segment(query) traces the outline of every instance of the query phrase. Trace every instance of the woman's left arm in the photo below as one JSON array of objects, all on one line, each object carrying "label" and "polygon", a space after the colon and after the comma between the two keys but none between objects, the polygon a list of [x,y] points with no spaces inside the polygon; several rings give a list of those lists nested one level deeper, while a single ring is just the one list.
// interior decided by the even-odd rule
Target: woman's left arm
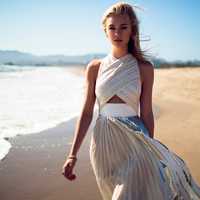
[{"label": "woman's left arm", "polygon": [[145,63],[138,64],[140,65],[140,69],[142,81],[142,89],[140,99],[140,117],[144,123],[150,134],[150,137],[153,138],[154,136],[154,119],[152,105],[152,97],[154,78],[154,69],[153,65],[149,62],[145,62]]}]

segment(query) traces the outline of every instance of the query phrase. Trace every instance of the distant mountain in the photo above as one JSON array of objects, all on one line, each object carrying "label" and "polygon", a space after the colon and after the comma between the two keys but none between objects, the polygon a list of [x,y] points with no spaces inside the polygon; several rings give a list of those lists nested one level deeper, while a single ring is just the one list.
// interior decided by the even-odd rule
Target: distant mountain
[{"label": "distant mountain", "polygon": [[[107,55],[103,53],[90,54],[82,55],[66,56],[68,55],[56,55],[38,56],[28,53],[26,53],[18,51],[4,50],[0,50],[0,64],[15,65],[34,65],[38,66],[43,65],[41,66],[50,65],[85,65],[91,60],[95,58],[101,58],[105,56]],[[200,60],[184,61],[185,62],[181,61],[178,60],[173,62],[169,62],[161,58],[151,58],[156,68],[180,67],[193,66],[200,66]]]},{"label": "distant mountain", "polygon": [[8,64],[13,65],[11,64],[18,65],[66,65],[71,64],[69,65],[78,64],[86,64],[91,60],[95,58],[100,58],[105,56],[107,54],[93,54],[79,55],[71,56],[61,55],[57,55],[37,56],[29,53],[25,53],[18,51],[10,51],[4,50],[6,51],[0,50],[0,64]]},{"label": "distant mountain", "polygon": [[0,61],[1,65],[3,63],[11,62],[9,63],[13,62],[14,63],[19,63],[23,61],[23,62],[26,61],[32,61],[36,59],[37,59],[37,57],[33,55],[28,53],[24,53],[17,51],[10,51],[6,50],[4,51],[0,50]]}]

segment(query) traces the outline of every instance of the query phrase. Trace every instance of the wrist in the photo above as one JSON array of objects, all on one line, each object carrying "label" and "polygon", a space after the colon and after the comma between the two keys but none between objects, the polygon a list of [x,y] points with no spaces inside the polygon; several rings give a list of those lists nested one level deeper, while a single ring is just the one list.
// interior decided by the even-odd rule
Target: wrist
[{"label": "wrist", "polygon": [[76,155],[70,154],[66,157],[69,159],[77,159]]}]

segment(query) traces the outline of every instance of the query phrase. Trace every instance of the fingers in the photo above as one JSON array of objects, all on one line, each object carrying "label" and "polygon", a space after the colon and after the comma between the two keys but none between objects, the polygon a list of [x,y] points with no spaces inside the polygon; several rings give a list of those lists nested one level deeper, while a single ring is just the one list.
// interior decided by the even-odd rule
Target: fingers
[{"label": "fingers", "polygon": [[72,181],[73,180],[77,177],[76,176],[75,174],[70,174],[68,177],[68,179]]},{"label": "fingers", "polygon": [[77,177],[75,176],[77,175],[73,174],[72,170],[73,172],[74,163],[70,162],[66,164],[65,164],[62,169],[62,175],[64,175],[67,179],[72,180],[73,180]]},{"label": "fingers", "polygon": [[71,172],[72,173],[64,174],[66,173],[61,173],[65,176],[64,177],[70,180],[74,180],[76,177],[76,175]]},{"label": "fingers", "polygon": [[69,164],[66,165],[68,166],[64,166],[62,172],[63,175],[67,177],[68,176],[72,173],[72,166]]}]

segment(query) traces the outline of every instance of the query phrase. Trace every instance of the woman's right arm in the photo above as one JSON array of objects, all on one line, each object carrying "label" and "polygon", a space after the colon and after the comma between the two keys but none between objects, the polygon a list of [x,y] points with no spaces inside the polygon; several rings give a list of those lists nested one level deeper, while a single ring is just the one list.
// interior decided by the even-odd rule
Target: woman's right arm
[{"label": "woman's right arm", "polygon": [[79,118],[77,122],[75,130],[75,134],[72,146],[70,151],[69,156],[74,155],[72,156],[76,156],[83,140],[85,136],[90,124],[92,120],[93,115],[93,111],[96,98],[95,93],[95,86],[98,69],[100,65],[100,61],[98,60],[93,60],[87,65],[85,75],[85,95],[82,110]]},{"label": "woman's right arm", "polygon": [[93,111],[96,98],[95,93],[95,89],[96,79],[98,72],[100,64],[100,60],[93,60],[87,65],[85,73],[85,95],[82,110],[80,116],[77,121],[74,137],[71,149],[69,154],[62,168],[62,174],[67,178],[70,180],[74,180],[76,176],[72,172],[72,171],[77,159],[76,157],[79,149],[87,132],[87,131],[92,120],[93,115]]}]

